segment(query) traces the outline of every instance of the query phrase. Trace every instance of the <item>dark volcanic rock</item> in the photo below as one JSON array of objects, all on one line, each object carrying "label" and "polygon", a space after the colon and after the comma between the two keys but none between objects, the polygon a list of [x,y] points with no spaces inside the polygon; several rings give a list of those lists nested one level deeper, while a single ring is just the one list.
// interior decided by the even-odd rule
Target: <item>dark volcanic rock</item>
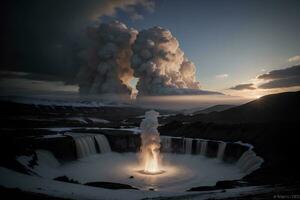
[{"label": "dark volcanic rock", "polygon": [[232,124],[239,123],[252,123],[281,122],[292,122],[296,123],[300,121],[299,117],[300,109],[300,91],[296,92],[289,92],[269,95],[262,97],[258,99],[242,105],[224,111],[218,112],[214,112],[204,115],[202,114],[198,115],[194,115],[192,118],[195,120],[199,120],[207,122],[222,123],[228,123]]},{"label": "dark volcanic rock", "polygon": [[77,159],[75,142],[71,136],[64,136],[66,137],[62,137],[42,138],[36,138],[34,144],[34,148],[37,149],[44,149],[49,151],[53,153],[56,158],[61,162],[72,161]]},{"label": "dark volcanic rock", "polygon": [[114,190],[123,189],[131,189],[138,190],[138,189],[129,185],[125,184],[118,183],[108,182],[91,182],[83,184],[86,185],[96,187],[111,189],[116,189]]},{"label": "dark volcanic rock", "polygon": [[3,199],[7,199],[5,198],[12,199],[29,200],[71,200],[69,199],[63,198],[50,196],[45,194],[29,192],[23,191],[19,189],[13,188],[5,188],[1,186],[0,187],[0,194]]},{"label": "dark volcanic rock", "polygon": [[236,143],[227,143],[225,148],[223,160],[226,162],[231,163],[235,162],[241,157],[243,153],[249,149],[250,148]]},{"label": "dark volcanic rock", "polygon": [[140,135],[136,135],[129,133],[118,133],[116,132],[112,134],[104,133],[106,136],[110,144],[112,151],[123,153],[121,152],[138,152],[140,147],[141,142]]},{"label": "dark volcanic rock", "polygon": [[190,153],[194,154],[197,154],[197,140],[194,139],[192,142],[192,152]]},{"label": "dark volcanic rock", "polygon": [[184,153],[184,151],[183,147],[184,147],[183,143],[183,139],[181,138],[172,138],[172,143],[171,141],[172,149],[172,153]]},{"label": "dark volcanic rock", "polygon": [[239,187],[245,186],[249,186],[252,185],[246,182],[243,182],[239,180],[227,180],[225,181],[219,181],[214,185],[216,186],[206,186],[194,187],[186,191],[209,191],[213,190],[228,189]]},{"label": "dark volcanic rock", "polygon": [[[80,102],[87,105],[75,106],[70,102],[64,105],[60,105],[58,102],[52,103],[50,100],[49,105],[40,104],[33,99],[32,104],[28,103],[20,103],[23,101],[15,101],[12,96],[12,100],[0,99],[0,111],[1,109],[0,118],[1,122],[0,128],[25,128],[48,127],[97,127],[101,126],[104,127],[108,125],[116,125],[118,126],[123,125],[124,120],[131,118],[137,119],[138,125],[141,119],[135,117],[144,115],[147,109],[125,105],[120,106],[111,104],[103,106],[96,105],[91,102]],[[108,124],[103,123],[92,120],[92,118],[109,120]],[[172,112],[163,110],[158,110],[162,114],[168,114]],[[78,120],[75,118],[81,118],[82,120]],[[85,121],[83,124],[82,119]],[[15,126],[17,123],[18,127]],[[131,123],[128,122],[124,124]]]},{"label": "dark volcanic rock", "polygon": [[80,184],[78,181],[71,179],[66,176],[59,176],[61,177],[57,177],[52,180],[55,180],[65,182],[71,183]]},{"label": "dark volcanic rock", "polygon": [[206,156],[209,157],[215,157],[217,156],[218,148],[219,144],[218,146],[218,142],[214,141],[207,141],[207,145]]}]

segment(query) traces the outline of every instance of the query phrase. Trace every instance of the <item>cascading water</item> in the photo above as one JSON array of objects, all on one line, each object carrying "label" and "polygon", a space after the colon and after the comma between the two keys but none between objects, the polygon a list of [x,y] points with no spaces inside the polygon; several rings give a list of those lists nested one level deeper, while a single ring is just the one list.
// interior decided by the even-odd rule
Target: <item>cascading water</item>
[{"label": "cascading water", "polygon": [[159,133],[157,129],[159,124],[158,123],[158,119],[159,113],[152,110],[145,113],[145,119],[143,119],[140,125],[141,131],[141,153],[140,155],[142,163],[144,167],[144,168],[141,172],[143,173],[152,175],[161,173],[164,171],[160,170],[159,164],[160,160],[160,138]]},{"label": "cascading water", "polygon": [[200,140],[201,144],[200,154],[204,156],[206,156],[207,146],[207,141],[205,140]]},{"label": "cascading water", "polygon": [[192,143],[193,139],[191,138],[186,138],[182,141],[184,141],[184,145],[185,149],[184,147],[185,151],[185,154],[191,154],[192,152]]},{"label": "cascading water", "polygon": [[76,135],[70,134],[73,138],[75,141],[77,156],[79,158],[81,158],[89,156],[94,154],[98,154],[97,153],[95,139],[99,147],[101,153],[111,152],[111,149],[106,137],[103,135]]},{"label": "cascading water", "polygon": [[224,153],[226,148],[226,143],[224,142],[219,142],[218,148],[217,157],[219,160],[223,160]]},{"label": "cascading water", "polygon": [[255,154],[256,153],[251,150],[249,150],[245,152],[244,153],[240,158],[237,163],[237,165],[244,173],[248,174],[254,171],[260,167],[263,162],[263,159]]},{"label": "cascading water", "polygon": [[77,154],[78,158],[86,157],[90,155],[95,154],[97,153],[94,140],[93,139],[91,136],[85,136],[81,137],[76,137],[75,140]]},{"label": "cascading water", "polygon": [[199,154],[201,150],[201,143],[199,139],[197,139],[196,146],[196,154]]},{"label": "cascading water", "polygon": [[104,135],[97,135],[96,134],[95,139],[99,147],[101,153],[104,153],[111,152],[111,149],[107,139]]},{"label": "cascading water", "polygon": [[160,137],[161,139],[162,151],[165,152],[170,152],[168,153],[172,152],[172,137],[166,136],[162,136]]}]

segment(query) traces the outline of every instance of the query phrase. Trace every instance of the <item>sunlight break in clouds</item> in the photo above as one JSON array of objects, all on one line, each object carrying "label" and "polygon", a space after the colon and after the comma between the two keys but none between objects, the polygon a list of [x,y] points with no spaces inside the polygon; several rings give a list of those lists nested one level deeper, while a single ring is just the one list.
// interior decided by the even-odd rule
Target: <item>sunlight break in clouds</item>
[{"label": "sunlight break in clouds", "polygon": [[260,74],[255,78],[250,80],[250,83],[246,84],[239,84],[232,87],[225,93],[232,95],[242,96],[244,97],[253,98],[264,95],[277,93],[291,91],[296,91],[300,89],[300,65],[296,65],[294,66],[276,70],[272,70],[267,73]]}]

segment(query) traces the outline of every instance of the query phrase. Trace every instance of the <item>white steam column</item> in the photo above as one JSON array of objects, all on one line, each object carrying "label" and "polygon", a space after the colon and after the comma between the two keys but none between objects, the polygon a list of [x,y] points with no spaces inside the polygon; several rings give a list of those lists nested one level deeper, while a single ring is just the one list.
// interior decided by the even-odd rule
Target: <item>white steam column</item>
[{"label": "white steam column", "polygon": [[155,111],[151,110],[152,111],[147,111],[145,114],[145,119],[143,119],[140,125],[141,131],[141,160],[144,167],[144,169],[140,171],[142,173],[151,175],[160,174],[164,172],[159,168],[160,159],[160,137],[159,133],[157,129],[159,124],[158,123],[158,119],[159,113]]}]

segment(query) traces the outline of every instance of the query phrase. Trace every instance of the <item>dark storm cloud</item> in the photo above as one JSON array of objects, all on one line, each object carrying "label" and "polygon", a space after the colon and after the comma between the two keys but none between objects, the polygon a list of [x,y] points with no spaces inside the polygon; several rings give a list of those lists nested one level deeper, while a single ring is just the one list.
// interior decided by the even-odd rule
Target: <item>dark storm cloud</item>
[{"label": "dark storm cloud", "polygon": [[21,72],[11,71],[1,70],[0,73],[0,80],[3,79],[12,79],[19,78],[23,78],[29,74],[26,72]]},{"label": "dark storm cloud", "polygon": [[283,88],[292,87],[296,86],[300,86],[300,77],[291,77],[289,78],[274,80],[271,81],[263,84],[258,87],[264,89]]},{"label": "dark storm cloud", "polygon": [[[79,0],[66,0],[62,1],[58,0],[33,0],[19,1],[12,0],[1,2],[1,39],[0,52],[2,56],[0,60],[1,70],[29,72],[39,74],[48,74],[50,81],[55,76],[66,82],[74,83],[76,74],[82,63],[78,55],[84,47],[87,42],[85,36],[85,27],[102,16],[114,16],[118,10],[122,10],[130,16],[134,18],[141,18],[134,6],[140,6],[147,10],[153,9],[154,3],[149,0],[130,0],[126,1],[120,0],[91,0],[87,1]],[[48,77],[43,76],[43,79]]]},{"label": "dark storm cloud", "polygon": [[63,77],[46,74],[30,72],[12,71],[1,70],[0,73],[0,78],[1,80],[6,79],[26,79],[34,81],[60,81],[64,78]]},{"label": "dark storm cloud", "polygon": [[82,66],[77,76],[79,81],[80,93],[85,94],[102,94],[106,93],[121,94],[131,94],[130,82],[133,77],[133,71],[130,66],[130,60],[132,53],[131,47],[136,38],[138,31],[132,28],[129,28],[124,24],[118,21],[114,21],[110,23],[103,23],[96,27],[90,27],[88,32],[89,37],[93,45],[86,50],[86,64]]},{"label": "dark storm cloud", "polygon": [[289,78],[297,76],[298,77],[300,77],[300,65],[296,65],[298,66],[293,66],[288,68],[277,70],[270,71],[269,73],[263,74],[258,76],[258,77],[256,78],[265,80],[282,79]]},{"label": "dark storm cloud", "polygon": [[283,88],[296,86],[300,86],[300,65],[296,65],[298,66],[293,66],[288,68],[277,70],[270,71],[269,73],[265,74],[263,74],[257,77],[259,79],[269,81],[269,82],[263,84],[258,87],[264,89]]},{"label": "dark storm cloud", "polygon": [[228,89],[235,90],[253,90],[257,89],[255,88],[253,83],[248,83],[250,84],[240,84],[230,88]]}]

